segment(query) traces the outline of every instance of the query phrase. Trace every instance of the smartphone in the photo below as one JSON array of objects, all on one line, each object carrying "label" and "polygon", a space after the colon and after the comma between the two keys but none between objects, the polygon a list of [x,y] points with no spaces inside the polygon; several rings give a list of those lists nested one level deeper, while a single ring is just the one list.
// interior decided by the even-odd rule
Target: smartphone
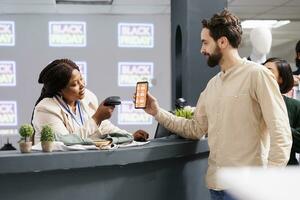
[{"label": "smartphone", "polygon": [[141,109],[146,107],[147,96],[148,88],[148,82],[146,81],[142,82],[137,82],[136,87],[135,105],[136,110],[137,109]]}]

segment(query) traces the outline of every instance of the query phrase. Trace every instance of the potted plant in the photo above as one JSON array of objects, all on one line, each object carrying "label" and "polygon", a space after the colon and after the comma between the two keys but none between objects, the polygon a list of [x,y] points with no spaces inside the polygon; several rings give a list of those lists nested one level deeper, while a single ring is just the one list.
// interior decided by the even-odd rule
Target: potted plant
[{"label": "potted plant", "polygon": [[[175,109],[175,115],[181,117],[188,119],[192,119],[193,117],[195,108],[190,106],[184,106],[186,107],[180,108]],[[207,134],[206,134],[201,138],[204,139],[207,137]]]},{"label": "potted plant", "polygon": [[20,127],[19,131],[19,135],[20,133],[21,138],[19,142],[20,150],[23,153],[27,153],[31,152],[32,143],[31,138],[34,132],[32,125],[28,124],[24,124]]},{"label": "potted plant", "polygon": [[53,148],[54,135],[53,129],[48,125],[46,125],[42,127],[41,134],[41,138],[40,138],[42,149],[45,152],[52,152]]},{"label": "potted plant", "polygon": [[175,115],[181,117],[188,119],[191,119],[193,116],[194,109],[193,108],[189,106],[185,106],[184,108],[179,108],[175,110]]}]

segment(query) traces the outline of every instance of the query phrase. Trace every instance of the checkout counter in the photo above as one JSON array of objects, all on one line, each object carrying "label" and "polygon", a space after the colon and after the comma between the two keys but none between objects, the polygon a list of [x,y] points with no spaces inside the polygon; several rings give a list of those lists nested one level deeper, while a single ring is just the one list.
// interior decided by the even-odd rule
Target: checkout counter
[{"label": "checkout counter", "polygon": [[199,199],[203,200],[211,198],[205,184],[205,175],[207,167],[207,160],[209,152],[206,139],[195,141],[170,137],[153,139],[149,144],[142,146],[125,148],[121,148],[113,150],[98,150],[76,151],[44,153],[45,152],[33,152],[26,154],[22,154],[18,151],[0,151],[0,199],[29,200],[39,199],[48,200],[66,200],[70,199],[75,200],[113,200],[117,199],[128,200],[164,200],[168,199],[177,200],[192,200]]}]

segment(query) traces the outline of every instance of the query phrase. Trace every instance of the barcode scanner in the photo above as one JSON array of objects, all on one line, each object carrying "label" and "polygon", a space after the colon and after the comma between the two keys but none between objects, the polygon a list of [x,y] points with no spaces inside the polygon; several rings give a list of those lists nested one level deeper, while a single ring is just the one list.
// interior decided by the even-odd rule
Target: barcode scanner
[{"label": "barcode scanner", "polygon": [[111,96],[107,98],[104,100],[104,106],[113,106],[120,105],[121,103],[121,98],[118,96]]}]

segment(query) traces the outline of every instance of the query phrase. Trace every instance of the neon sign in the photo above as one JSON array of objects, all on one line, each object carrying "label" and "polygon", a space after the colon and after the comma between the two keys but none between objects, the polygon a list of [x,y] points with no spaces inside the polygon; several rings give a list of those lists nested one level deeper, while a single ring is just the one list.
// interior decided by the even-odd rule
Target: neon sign
[{"label": "neon sign", "polygon": [[118,26],[118,46],[121,47],[132,47],[149,48],[153,48],[154,44],[154,28],[153,24],[137,23],[119,23]]},{"label": "neon sign", "polygon": [[81,73],[84,79],[85,83],[86,86],[87,84],[87,63],[84,61],[75,61],[76,65],[78,66]]},{"label": "neon sign", "polygon": [[149,115],[142,110],[140,109],[135,109],[132,101],[122,101],[121,105],[119,106],[118,107],[118,124],[123,125],[137,125],[135,124],[151,125],[152,123],[152,116]]},{"label": "neon sign", "polygon": [[153,63],[151,62],[119,62],[118,65],[118,85],[121,86],[135,86],[136,82],[141,81],[148,81],[149,83],[150,88],[151,86],[151,81],[153,77]]},{"label": "neon sign", "polygon": [[15,25],[13,21],[0,21],[0,46],[14,46],[15,44]]},{"label": "neon sign", "polygon": [[0,126],[16,126],[17,124],[17,106],[16,101],[0,101]]},{"label": "neon sign", "polygon": [[86,45],[86,23],[84,22],[79,22],[73,21],[75,22],[69,21],[53,21],[49,22],[49,46],[52,47],[85,47]]},{"label": "neon sign", "polygon": [[0,61],[0,86],[16,86],[16,71],[15,67],[16,65],[14,61]]}]

